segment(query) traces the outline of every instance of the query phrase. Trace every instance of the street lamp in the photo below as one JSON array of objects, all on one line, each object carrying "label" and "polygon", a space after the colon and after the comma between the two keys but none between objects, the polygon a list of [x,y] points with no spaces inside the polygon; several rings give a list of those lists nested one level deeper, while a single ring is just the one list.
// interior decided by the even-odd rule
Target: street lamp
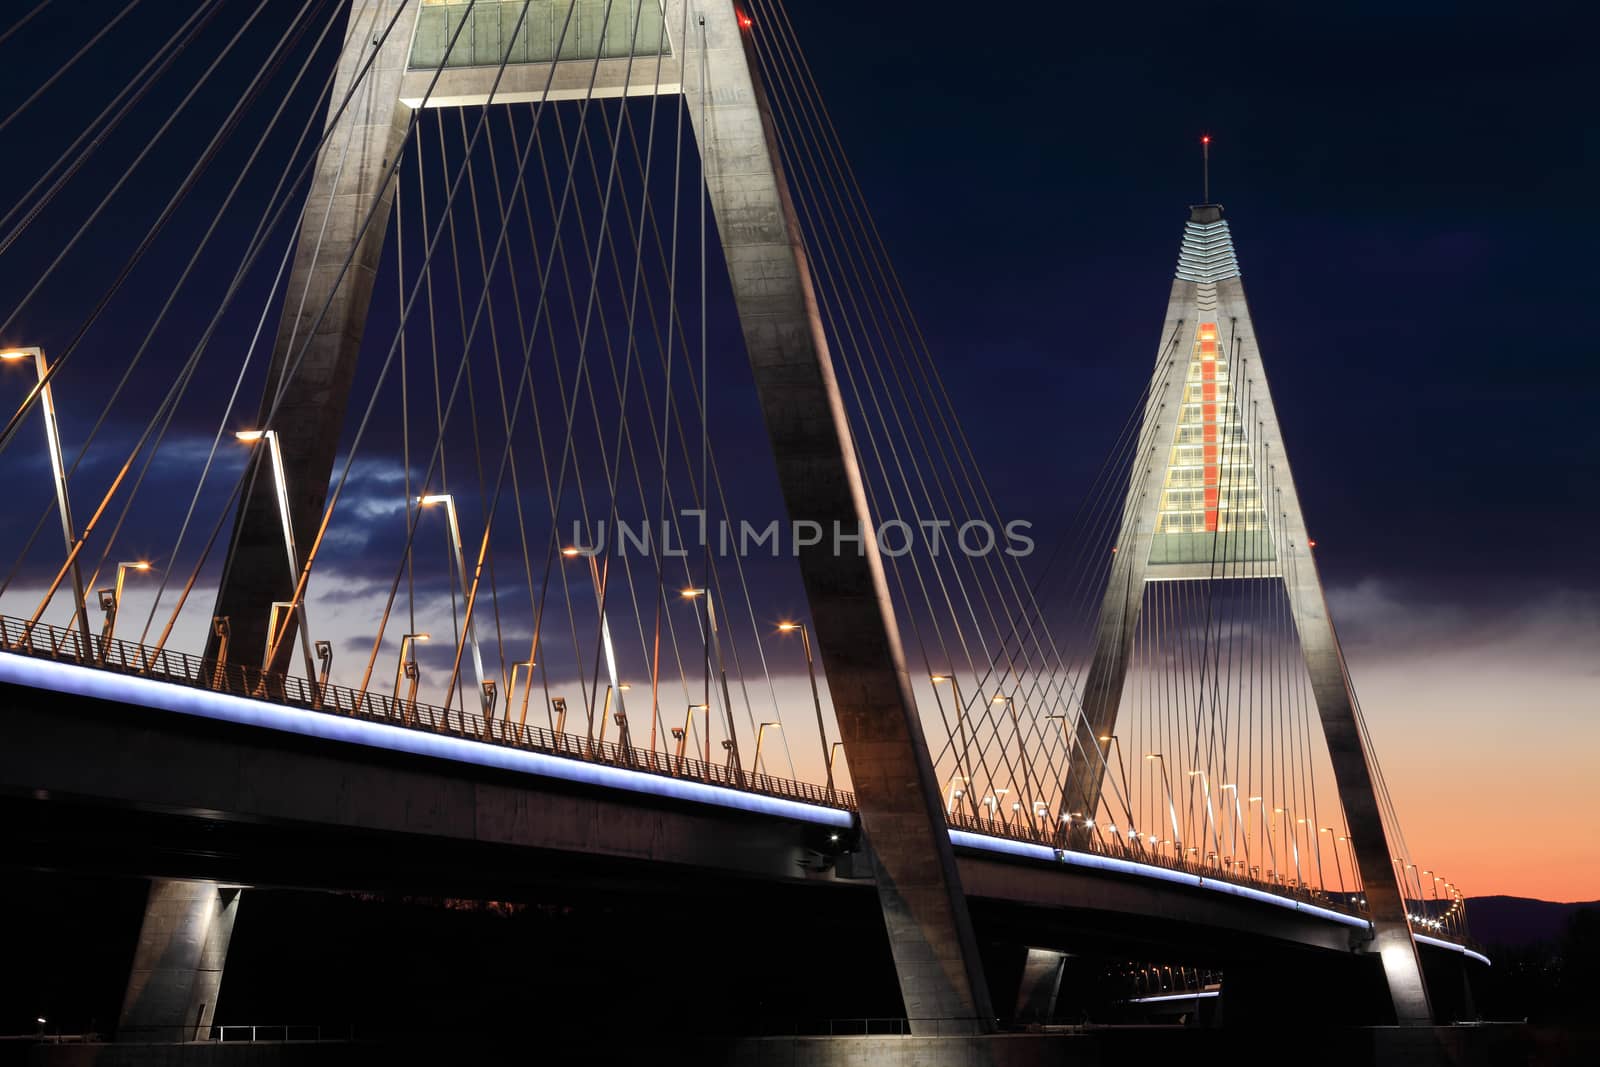
[{"label": "street lamp", "polygon": [[51,385],[48,376],[49,367],[42,348],[30,347],[0,351],[0,361],[19,362],[31,357],[34,361],[37,377],[37,384],[45,425],[49,458],[66,549],[70,560],[74,589],[76,618],[84,656],[90,655],[90,636],[85,589],[77,556],[75,527],[72,516],[61,447],[57,414]]},{"label": "street lamp", "polygon": [[832,778],[835,760],[839,751],[845,744],[841,741],[836,741],[831,744],[829,751],[827,765],[830,778]]},{"label": "street lamp", "polygon": [[[929,680],[934,687],[947,682],[951,685],[957,707],[957,727],[961,752],[957,758],[957,772],[971,776],[970,754],[965,723],[966,704],[962,697],[957,678],[952,674],[931,674]],[[935,698],[937,701],[937,689],[935,689]]]},{"label": "street lamp", "polygon": [[1181,833],[1176,816],[1174,799],[1170,784],[1170,779],[1167,766],[1164,759],[1164,754],[1158,752],[1145,754],[1145,760],[1155,760],[1159,762],[1162,770],[1162,777],[1169,807],[1169,816],[1174,836],[1172,840],[1176,857],[1182,855]]},{"label": "street lamp", "polygon": [[608,723],[612,720],[611,705],[614,692],[618,710],[615,715],[620,730],[623,734],[623,742],[626,746],[626,714],[623,705],[622,693],[631,690],[631,684],[626,683],[608,685],[602,710],[599,744],[603,747],[606,737]]},{"label": "street lamp", "polygon": [[1263,796],[1258,795],[1247,798],[1250,805],[1262,804],[1259,819],[1262,837],[1265,843],[1266,851],[1264,865],[1269,875],[1269,881],[1276,881],[1277,877],[1276,863],[1277,864],[1276,848],[1271,831],[1270,821],[1266,819],[1267,809]]},{"label": "street lamp", "polygon": [[762,773],[761,755],[765,729],[769,728],[782,730],[782,722],[761,722],[758,727],[753,765],[754,770],[757,775]]},{"label": "street lamp", "polygon": [[1315,847],[1315,855],[1320,888],[1326,889],[1324,872],[1321,864],[1320,841],[1320,836],[1316,834],[1313,820],[1305,818],[1296,819],[1297,825],[1306,825],[1307,833],[1312,835],[1313,843]]},{"label": "street lamp", "polygon": [[952,777],[947,785],[946,794],[946,815],[952,814],[957,800],[964,796],[965,791],[962,787],[971,780],[965,776],[957,775]]},{"label": "street lamp", "polygon": [[834,790],[835,786],[832,773],[831,759],[827,751],[828,745],[816,676],[813,656],[807,628],[803,623],[791,621],[779,622],[777,629],[785,633],[798,631],[801,636],[820,739],[825,758],[826,785],[830,795]]},{"label": "street lamp", "polygon": [[[1244,865],[1248,868],[1250,855],[1247,829],[1243,825],[1243,811],[1237,785],[1233,783],[1220,785],[1219,790],[1233,792],[1235,804],[1234,836],[1238,837],[1244,851]],[[1230,838],[1230,847],[1235,843]]]},{"label": "street lamp", "polygon": [[[602,711],[601,741],[604,741],[605,721],[613,692],[615,691],[619,714],[626,720],[625,704],[620,692],[631,687],[623,685],[620,681],[605,602],[608,585],[609,563],[602,567],[597,552],[573,546],[562,549],[562,555],[569,559],[584,557],[588,562],[600,620],[600,630],[602,649],[606,661],[609,683],[605,705]],[[592,706],[591,702],[588,726],[588,741],[592,746],[594,739]]]},{"label": "street lamp", "polygon": [[1291,810],[1283,807],[1274,807],[1273,812],[1284,816],[1285,833],[1290,839],[1293,863],[1297,889],[1304,885],[1304,881],[1301,869],[1298,845],[1298,836],[1294,829],[1294,818]]},{"label": "street lamp", "polygon": [[1337,836],[1333,827],[1319,827],[1317,832],[1329,834],[1335,857],[1336,869],[1341,895],[1346,892],[1342,871],[1342,862],[1338,853]]},{"label": "street lamp", "polygon": [[[697,601],[704,603],[704,624],[703,635],[705,639],[707,684],[709,690],[709,673],[714,659],[725,709],[729,758],[737,776],[742,773],[733,714],[733,707],[721,650],[713,597],[708,588],[692,587],[681,590],[680,595],[684,600]],[[706,735],[704,739],[705,763],[710,764],[709,712],[708,711]],[[706,701],[709,705],[709,691]]]},{"label": "street lamp", "polygon": [[999,704],[1003,703],[1008,707],[1013,726],[1013,730],[1018,743],[1018,753],[1022,768],[1022,783],[1024,798],[1030,802],[1033,798],[1027,752],[1021,735],[1019,719],[1015,710],[1014,698],[1010,695],[998,694],[990,700],[992,704]]},{"label": "street lamp", "polygon": [[[235,433],[236,440],[252,445],[263,440],[267,442],[275,496],[284,540],[291,595],[295,597],[292,603],[293,616],[298,622],[307,678],[315,677],[307,620],[304,605],[293,591],[299,588],[300,568],[290,515],[285,473],[278,433],[274,430],[248,430]],[[268,655],[270,659],[276,651],[283,635],[269,625]],[[291,615],[287,611],[282,619],[286,631]]]},{"label": "street lamp", "polygon": [[527,672],[526,684],[523,690],[520,708],[519,727],[525,726],[527,711],[532,688],[533,674],[533,669],[536,665],[535,661],[531,659],[526,661],[519,661],[511,665],[511,672],[508,685],[507,702],[507,711],[508,715],[516,693],[517,674],[519,669],[526,668]]},{"label": "street lamp", "polygon": [[[431,639],[431,634],[424,632],[404,634],[401,641],[392,697],[392,703],[397,702],[401,676],[413,677],[416,670],[415,647],[416,642],[425,642]],[[411,671],[406,671],[409,663]]]},{"label": "street lamp", "polygon": [[117,616],[120,606],[127,570],[148,571],[152,568],[148,561],[136,561],[134,562],[122,562],[117,565],[114,587],[109,590],[98,590],[102,608],[105,612],[105,621],[102,629],[100,658],[102,663],[108,659]]},{"label": "street lamp", "polygon": [[[1097,739],[1100,744],[1105,745],[1115,753],[1118,763],[1118,771],[1123,783],[1123,806],[1131,824],[1134,820],[1132,809],[1133,796],[1124,757],[1120,745],[1118,735],[1112,734],[1099,735]],[[1105,750],[1100,753],[1103,767],[1106,765]]]},{"label": "street lamp", "polygon": [[1220,838],[1216,823],[1208,779],[1204,771],[1200,770],[1189,770],[1186,776],[1193,777],[1197,776],[1201,778],[1206,806],[1207,821],[1211,831],[1216,852],[1220,856],[1221,851]]},{"label": "street lamp", "polygon": [[703,712],[705,716],[705,730],[708,738],[706,748],[707,757],[706,762],[709,767],[709,719],[710,705],[706,703],[687,705],[686,715],[682,729],[673,728],[672,733],[677,742],[676,759],[681,773],[687,741],[695,711]]},{"label": "street lamp", "polygon": [[1353,844],[1347,836],[1338,836],[1337,841],[1346,845],[1347,853],[1352,869],[1352,881],[1355,889],[1359,890],[1362,883],[1359,866],[1353,848]]},{"label": "street lamp", "polygon": [[[424,508],[439,504],[445,505],[448,525],[447,536],[447,548],[452,549],[464,601],[471,597],[467,585],[463,545],[453,493],[437,493],[418,497],[418,504]],[[469,604],[465,604],[467,619],[467,635],[471,643],[475,673],[485,725],[492,712],[492,690],[485,686],[485,677],[480,648],[476,632],[476,621]],[[447,711],[455,696],[453,691],[446,695],[446,707]],[[459,649],[455,663],[459,666]],[[453,689],[454,675],[451,680]]]}]

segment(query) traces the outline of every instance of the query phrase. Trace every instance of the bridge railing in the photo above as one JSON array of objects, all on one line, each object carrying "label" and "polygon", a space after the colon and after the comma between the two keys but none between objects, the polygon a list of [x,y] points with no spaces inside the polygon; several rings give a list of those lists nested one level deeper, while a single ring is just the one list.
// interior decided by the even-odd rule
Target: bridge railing
[{"label": "bridge railing", "polygon": [[951,827],[977,833],[1035,844],[1059,850],[1081,852],[1176,870],[1209,880],[1244,886],[1359,917],[1367,915],[1354,894],[1333,895],[1305,885],[1295,885],[1241,875],[1218,864],[1163,854],[1136,840],[1131,842],[1113,833],[1109,839],[1096,833],[1074,835],[1065,823],[1051,828],[1029,826],[1019,819],[985,818],[957,809],[946,814]]},{"label": "bridge railing", "polygon": [[[234,663],[219,663],[186,653],[117,639],[106,642],[93,634],[86,645],[77,629],[0,616],[0,638],[8,651],[294,707],[658,775],[689,780],[850,811],[857,810],[852,792],[766,774],[635,744],[626,725],[619,740],[556,731],[545,726],[442,707],[388,694],[317,681]],[[1133,861],[1185,872],[1202,878],[1250,887],[1356,916],[1365,916],[1356,893],[1331,894],[1302,885],[1249,877],[1197,859],[1165,855],[1119,836],[1072,835],[1065,825],[1050,828],[1030,826],[1022,819],[984,818],[961,810],[946,813],[951,827],[986,835]],[[1429,931],[1437,936],[1452,937],[1450,931]]]},{"label": "bridge railing", "polygon": [[714,785],[851,811],[857,807],[852,792],[749,770],[635,744],[626,725],[619,740],[562,732],[540,725],[442,707],[399,697],[231,663],[221,663],[166,648],[159,649],[120,639],[107,642],[92,634],[87,645],[77,630],[0,615],[0,636],[7,651],[65,662],[322,713],[362,719],[427,732]]}]

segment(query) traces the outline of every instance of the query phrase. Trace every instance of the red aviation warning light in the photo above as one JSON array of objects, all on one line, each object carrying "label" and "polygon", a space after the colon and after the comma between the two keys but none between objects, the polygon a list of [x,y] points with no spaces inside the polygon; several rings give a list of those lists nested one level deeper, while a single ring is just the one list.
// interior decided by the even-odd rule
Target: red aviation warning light
[{"label": "red aviation warning light", "polygon": [[749,30],[753,25],[753,19],[745,12],[740,10],[737,16],[739,25],[742,29]]}]

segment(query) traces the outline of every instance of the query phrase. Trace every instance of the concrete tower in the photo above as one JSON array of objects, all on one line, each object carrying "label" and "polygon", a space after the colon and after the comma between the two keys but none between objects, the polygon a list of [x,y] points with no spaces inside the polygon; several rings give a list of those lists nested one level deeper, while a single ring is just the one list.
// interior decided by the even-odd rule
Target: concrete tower
[{"label": "concrete tower", "polygon": [[[303,555],[314,541],[322,516],[391,205],[396,156],[404,147],[416,108],[528,101],[682,93],[704,163],[707,189],[790,517],[848,529],[873,526],[799,233],[748,34],[758,31],[729,0],[397,0],[352,0],[333,98],[336,104],[370,63],[347,110],[331,116],[301,229],[262,409],[262,429],[278,429],[295,544]],[[800,552],[799,563],[867,838],[877,863],[879,895],[908,1017],[916,1028],[988,1030],[993,1016],[876,543],[867,537],[862,554],[834,553],[826,543]],[[230,619],[229,661],[260,665],[267,648],[272,604],[292,597],[272,481],[263,473],[242,505],[215,612]],[[295,646],[292,634],[279,641],[274,668],[288,669]]]},{"label": "concrete tower", "polygon": [[1113,734],[1148,582],[1280,578],[1284,580],[1374,927],[1371,950],[1379,952],[1399,1023],[1431,1023],[1430,1005],[1374,787],[1372,766],[1357,723],[1354,699],[1315,562],[1248,308],[1228,224],[1218,204],[1191,207],[1183,238],[1109,579],[1098,623],[1094,654],[1083,691],[1083,712],[1065,788],[1063,811],[1096,811]]}]

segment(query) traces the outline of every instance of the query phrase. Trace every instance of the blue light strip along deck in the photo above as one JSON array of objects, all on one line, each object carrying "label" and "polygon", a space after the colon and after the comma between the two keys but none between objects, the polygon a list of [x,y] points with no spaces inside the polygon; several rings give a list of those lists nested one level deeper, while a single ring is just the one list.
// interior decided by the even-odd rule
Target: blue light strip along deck
[{"label": "blue light strip along deck", "polygon": [[282,706],[253,699],[70,664],[0,652],[0,681],[32,688],[274,730],[317,739],[354,744],[502,770],[521,772],[560,780],[847,829],[854,823],[848,811],[683,779],[674,778],[317,711]]},{"label": "blue light strip along deck", "polygon": [[[248,698],[11,653],[0,653],[0,682],[340,742],[635,793],[846,829],[853,827],[855,817],[848,811],[683,779],[674,778],[317,711],[282,706]],[[1306,914],[1347,926],[1369,928],[1369,921],[1303,901],[1228,882],[1145,863],[952,829],[953,846],[1153,880],[1229,895]],[[1455,943],[1417,933],[1417,942],[1459,952],[1488,965],[1488,957]]]}]

